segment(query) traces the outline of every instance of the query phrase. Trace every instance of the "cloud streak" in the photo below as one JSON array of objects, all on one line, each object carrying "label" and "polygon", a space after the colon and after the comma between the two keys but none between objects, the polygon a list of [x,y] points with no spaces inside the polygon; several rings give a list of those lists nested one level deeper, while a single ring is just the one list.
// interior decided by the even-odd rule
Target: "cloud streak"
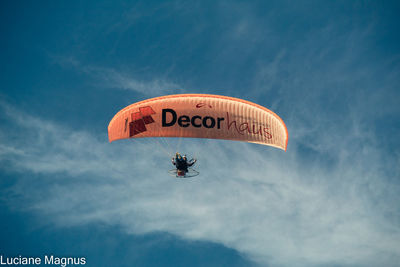
[{"label": "cloud streak", "polygon": [[[2,165],[4,170],[10,173],[18,173],[18,178],[7,195],[9,203],[19,203],[51,219],[56,226],[79,225],[96,222],[122,226],[128,233],[137,234],[159,231],[166,231],[188,239],[213,241],[238,250],[260,264],[305,266],[330,264],[371,266],[381,264],[394,267],[400,256],[399,246],[400,234],[398,223],[399,186],[390,183],[381,171],[383,163],[374,158],[367,158],[357,161],[353,152],[343,155],[335,168],[327,169],[322,165],[304,162],[295,151],[293,142],[291,151],[284,153],[274,149],[265,149],[257,145],[220,141],[183,141],[188,151],[196,151],[199,159],[201,175],[198,179],[186,180],[175,180],[167,176],[166,170],[170,168],[168,159],[161,153],[149,153],[157,150],[159,144],[143,140],[108,144],[105,135],[94,136],[86,132],[73,132],[65,126],[34,117],[2,103],[3,121],[18,130],[9,135],[2,126],[0,163],[8,162],[7,166]],[[29,174],[36,174],[35,183]],[[206,147],[214,147],[212,154]],[[26,194],[29,189],[37,194]]]},{"label": "cloud streak", "polygon": [[[222,7],[217,17],[223,13],[232,18],[220,30],[208,51],[188,53],[182,57],[212,58],[201,78],[211,89],[210,73],[214,71],[219,81],[225,78],[232,87],[246,79],[246,93],[246,97],[281,113],[289,129],[290,139],[287,153],[253,144],[207,140],[184,140],[181,147],[198,158],[200,177],[189,180],[176,180],[166,175],[172,165],[154,140],[122,140],[109,145],[106,135],[72,130],[65,125],[46,120],[2,102],[0,106],[0,165],[3,174],[15,178],[9,187],[2,189],[4,200],[12,207],[31,210],[48,218],[47,223],[60,227],[97,223],[119,225],[131,234],[165,231],[186,239],[213,241],[235,249],[261,265],[274,266],[396,266],[400,260],[400,190],[398,181],[400,161],[398,147],[388,149],[397,138],[398,126],[388,121],[399,114],[398,100],[399,68],[396,59],[378,62],[368,57],[371,47],[371,28],[347,30],[352,24],[346,21],[341,25],[324,25],[296,35],[296,27],[288,31],[273,24],[281,13],[271,11],[266,21],[245,4],[237,5],[231,17],[230,4]],[[176,93],[169,88],[182,92],[180,85],[163,78],[147,79],[111,68],[91,66],[63,58],[58,62],[97,82],[95,86],[128,90],[148,96]],[[395,135],[382,136],[377,120],[384,121],[380,125],[391,128]],[[278,41],[284,35],[290,36],[283,41]],[[188,75],[192,80],[196,69]],[[169,141],[175,147],[179,141]],[[303,27],[309,28],[305,19]],[[272,52],[262,54],[270,48]],[[189,65],[183,65],[179,72]],[[240,21],[235,20],[240,13]]]},{"label": "cloud streak", "polygon": [[109,88],[132,91],[138,93],[148,96],[157,96],[167,94],[183,92],[182,86],[176,83],[163,78],[151,78],[147,80],[142,80],[135,78],[135,75],[131,73],[118,70],[114,68],[84,65],[73,57],[65,57],[53,56],[53,60],[58,64],[66,68],[74,68],[75,71],[88,77],[97,88]]}]

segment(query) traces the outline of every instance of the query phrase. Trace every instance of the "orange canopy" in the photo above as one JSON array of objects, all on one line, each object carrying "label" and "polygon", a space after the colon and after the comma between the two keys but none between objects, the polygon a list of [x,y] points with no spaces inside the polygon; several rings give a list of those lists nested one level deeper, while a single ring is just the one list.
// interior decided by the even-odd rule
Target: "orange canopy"
[{"label": "orange canopy", "polygon": [[109,141],[128,138],[153,137],[180,137],[203,138],[233,140],[269,145],[286,150],[288,139],[288,132],[284,122],[278,115],[264,107],[251,102],[236,98],[224,96],[203,94],[181,94],[163,96],[145,100],[132,104],[118,112],[110,122],[108,128]]}]

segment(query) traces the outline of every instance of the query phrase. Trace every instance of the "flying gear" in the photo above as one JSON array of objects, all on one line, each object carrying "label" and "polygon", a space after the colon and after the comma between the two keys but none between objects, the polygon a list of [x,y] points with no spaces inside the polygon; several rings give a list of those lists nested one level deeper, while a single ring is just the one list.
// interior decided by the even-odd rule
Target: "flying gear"
[{"label": "flying gear", "polygon": [[186,154],[182,157],[178,151],[172,159],[172,163],[177,168],[169,171],[170,174],[174,174],[177,178],[187,178],[196,176],[200,173],[191,168],[196,162],[197,160],[195,159],[187,160]]},{"label": "flying gear", "polygon": [[[161,146],[168,158],[173,151],[179,150],[179,144],[177,149],[172,150],[165,138],[201,138],[227,140],[246,142],[275,147],[286,151],[289,137],[287,128],[284,122],[277,114],[262,106],[242,99],[225,96],[205,94],[177,94],[157,97],[134,103],[122,109],[113,117],[108,126],[108,136],[110,142],[117,140],[124,139],[154,138],[158,144],[157,137],[167,144],[169,148],[165,149]],[[192,169],[195,159],[188,161],[175,157],[172,161],[176,168],[168,172],[178,178],[187,178],[196,176],[200,173]]]}]

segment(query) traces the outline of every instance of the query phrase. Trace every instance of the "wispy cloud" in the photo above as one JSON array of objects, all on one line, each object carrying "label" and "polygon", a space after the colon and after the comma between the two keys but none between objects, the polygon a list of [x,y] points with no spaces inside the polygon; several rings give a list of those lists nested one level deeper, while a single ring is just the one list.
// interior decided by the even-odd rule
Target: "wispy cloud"
[{"label": "wispy cloud", "polygon": [[[208,57],[217,76],[225,73],[233,85],[247,79],[245,91],[235,91],[269,107],[283,117],[289,129],[290,138],[287,152],[251,144],[206,140],[184,140],[181,147],[199,158],[200,177],[189,180],[177,180],[167,176],[167,170],[173,167],[157,143],[146,139],[131,141],[123,140],[109,144],[106,134],[96,135],[83,131],[74,131],[67,126],[38,117],[4,103],[0,103],[0,165],[4,174],[15,177],[15,183],[5,190],[3,197],[11,205],[33,210],[47,217],[49,223],[60,227],[98,222],[121,226],[130,234],[164,231],[189,239],[213,241],[238,250],[261,265],[276,266],[396,266],[400,260],[400,190],[398,181],[400,170],[399,148],[387,149],[391,142],[398,139],[398,125],[391,124],[390,119],[399,117],[399,76],[398,55],[379,62],[368,57],[371,53],[371,27],[354,28],[351,21],[339,21],[334,15],[335,24],[326,23],[308,30],[310,21],[305,20],[303,27],[307,29],[296,36],[296,27],[290,30],[272,24],[276,21],[284,21],[293,14],[280,17],[281,12],[271,12],[269,17],[246,4],[234,4],[222,4],[217,17],[226,14],[214,41],[209,43],[214,53],[191,51],[183,56]],[[182,92],[181,86],[168,78],[145,79],[132,72],[83,64],[75,59],[55,59],[59,62],[88,77],[99,86],[136,92],[148,96]],[[376,120],[382,120],[393,132],[383,137]],[[197,35],[213,29],[204,19]],[[182,9],[193,10],[184,4]],[[185,82],[194,77],[184,77]]]},{"label": "wispy cloud", "polygon": [[87,65],[82,64],[82,63],[74,58],[68,57],[53,56],[53,59],[56,63],[68,68],[72,68],[77,72],[81,74],[86,75],[88,80],[98,88],[107,88],[133,91],[148,96],[157,96],[166,94],[179,93],[183,92],[182,86],[172,81],[170,81],[166,78],[147,78],[147,80],[136,78],[134,74],[108,67],[103,67]]},{"label": "wispy cloud", "polygon": [[144,95],[156,96],[161,95],[175,93],[182,91],[181,86],[175,83],[164,80],[156,79],[152,79],[148,81],[140,81],[122,72],[117,71],[113,69],[88,67],[86,70],[89,74],[99,79],[101,86],[105,87],[121,89],[126,90],[131,90],[140,93]]},{"label": "wispy cloud", "polygon": [[[108,143],[105,135],[93,136],[86,132],[75,132],[64,126],[35,117],[2,103],[2,120],[17,130],[6,134],[6,128],[1,128],[1,147],[0,162],[9,162],[4,169],[12,173],[18,172],[18,178],[7,197],[11,203],[22,202],[26,208],[33,209],[49,218],[58,226],[75,225],[97,222],[122,225],[127,232],[135,234],[157,231],[166,231],[188,239],[215,241],[236,249],[261,264],[306,266],[328,264],[372,266],[382,264],[393,267],[400,257],[399,243],[400,237],[398,222],[399,188],[382,172],[383,160],[370,156],[380,151],[372,145],[365,147],[375,153],[359,156],[360,151],[337,155],[341,160],[332,168],[310,162],[304,162],[294,148],[300,144],[292,142],[290,151],[286,153],[273,149],[264,149],[257,145],[220,141],[183,141],[188,153],[196,150],[199,157],[201,176],[196,179],[181,181],[167,176],[166,172],[170,167],[168,158],[158,151],[158,144],[144,140]],[[39,194],[26,194],[28,189]],[[36,174],[34,183],[29,174]],[[206,147],[213,147],[212,152]]]}]

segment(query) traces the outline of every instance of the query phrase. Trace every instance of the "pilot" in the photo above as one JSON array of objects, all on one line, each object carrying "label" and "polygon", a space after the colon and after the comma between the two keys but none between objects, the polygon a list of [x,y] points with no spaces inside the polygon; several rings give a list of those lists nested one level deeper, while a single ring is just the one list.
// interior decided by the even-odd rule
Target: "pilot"
[{"label": "pilot", "polygon": [[177,170],[182,172],[182,171],[186,173],[187,171],[188,173],[188,167],[190,167],[194,165],[194,163],[198,160],[192,159],[189,162],[185,154],[183,157],[177,152],[174,159],[173,157],[172,160],[172,164],[175,165]]}]

